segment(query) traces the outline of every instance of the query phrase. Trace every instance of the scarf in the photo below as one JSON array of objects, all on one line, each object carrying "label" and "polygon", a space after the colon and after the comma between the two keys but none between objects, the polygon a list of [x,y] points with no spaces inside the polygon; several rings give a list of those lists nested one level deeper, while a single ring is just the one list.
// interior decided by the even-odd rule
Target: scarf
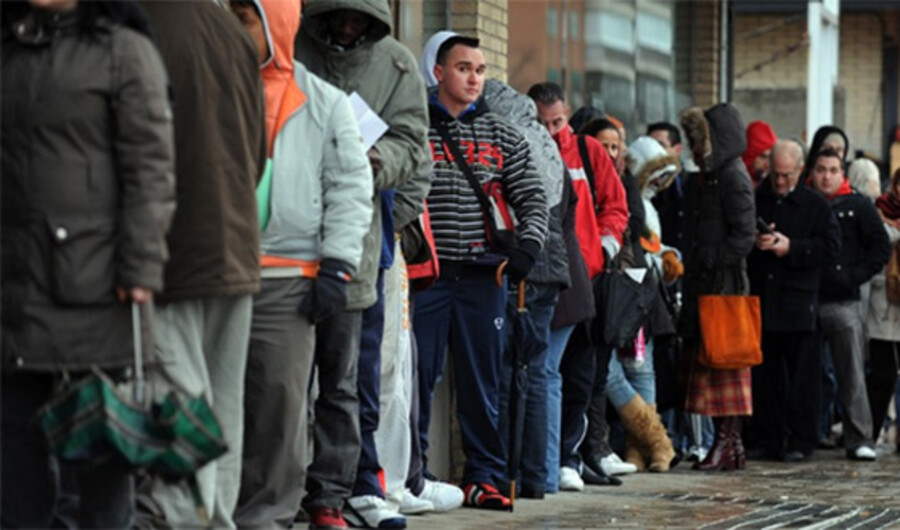
[{"label": "scarf", "polygon": [[900,198],[889,192],[878,197],[875,202],[876,206],[886,218],[895,221],[900,221]]}]

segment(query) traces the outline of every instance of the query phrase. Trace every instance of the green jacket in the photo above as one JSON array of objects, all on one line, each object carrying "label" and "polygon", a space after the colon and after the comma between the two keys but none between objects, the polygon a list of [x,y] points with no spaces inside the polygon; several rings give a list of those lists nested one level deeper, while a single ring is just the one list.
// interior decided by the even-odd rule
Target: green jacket
[{"label": "green jacket", "polygon": [[[374,173],[375,192],[373,220],[364,242],[363,258],[360,268],[351,285],[348,309],[359,310],[373,305],[377,299],[375,290],[382,240],[381,200],[376,200],[379,190],[400,188],[416,177],[417,169],[430,159],[427,137],[428,123],[425,84],[418,72],[416,60],[411,52],[391,36],[391,16],[387,0],[309,0],[306,4],[303,21],[295,46],[295,55],[310,71],[348,93],[357,92],[389,127],[387,133],[375,144],[374,149],[382,162],[381,169]],[[363,12],[375,19],[362,42],[352,49],[340,50],[328,43],[323,15],[338,9],[349,9]],[[427,180],[418,179],[419,186],[428,186]]]}]

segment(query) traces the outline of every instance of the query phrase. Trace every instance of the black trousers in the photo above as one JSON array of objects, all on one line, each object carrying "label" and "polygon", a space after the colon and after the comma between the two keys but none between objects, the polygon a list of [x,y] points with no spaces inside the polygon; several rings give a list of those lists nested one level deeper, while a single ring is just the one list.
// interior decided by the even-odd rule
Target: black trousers
[{"label": "black trousers", "polygon": [[[2,460],[0,515],[0,524],[4,528],[48,528],[62,519],[75,519],[79,528],[130,528],[133,522],[134,508],[134,479],[121,459],[111,458],[100,464],[88,466],[63,466],[50,454],[45,440],[34,424],[35,413],[51,397],[58,378],[53,374],[15,373],[4,375],[2,381]],[[56,519],[62,488],[63,471],[72,478],[67,488],[70,504],[67,510],[77,511],[77,515],[67,513]]]},{"label": "black trousers", "polygon": [[819,341],[816,332],[784,333],[764,332],[762,340],[763,363],[752,370],[754,411],[753,424],[756,438],[760,446],[774,455],[779,455],[786,451],[799,451],[809,456],[816,446],[821,395],[821,357],[818,345]]},{"label": "black trousers", "polygon": [[872,440],[877,440],[884,423],[885,417],[891,400],[893,396],[900,366],[900,343],[875,339],[870,339],[870,368],[866,378],[866,385],[873,423]]}]

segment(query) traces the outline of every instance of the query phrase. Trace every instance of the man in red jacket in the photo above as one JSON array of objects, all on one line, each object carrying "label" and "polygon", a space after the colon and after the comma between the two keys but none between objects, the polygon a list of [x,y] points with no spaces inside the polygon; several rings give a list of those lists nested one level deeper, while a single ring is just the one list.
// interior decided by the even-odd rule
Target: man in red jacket
[{"label": "man in red jacket", "polygon": [[[537,105],[539,119],[557,143],[564,162],[570,173],[578,199],[575,213],[576,233],[590,278],[595,279],[603,270],[607,259],[612,259],[619,251],[629,215],[624,188],[611,159],[599,141],[592,137],[576,135],[568,123],[569,111],[562,88],[555,83],[547,82],[532,86],[528,93]],[[583,323],[575,329],[566,347],[560,367],[563,378],[563,404],[561,433],[559,488],[565,490],[579,490],[583,488],[579,447],[585,431],[584,417],[596,382],[605,381],[610,352],[609,348],[592,346],[589,337],[589,323]],[[595,474],[605,475],[598,463],[586,462]]]}]

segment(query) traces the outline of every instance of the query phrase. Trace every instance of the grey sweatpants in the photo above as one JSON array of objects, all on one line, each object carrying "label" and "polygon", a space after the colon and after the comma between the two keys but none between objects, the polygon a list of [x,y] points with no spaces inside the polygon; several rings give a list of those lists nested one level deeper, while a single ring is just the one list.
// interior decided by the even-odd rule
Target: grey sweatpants
[{"label": "grey sweatpants", "polygon": [[[229,449],[227,453],[198,471],[197,479],[212,528],[236,528],[232,518],[237,501],[241,474],[241,459],[243,435],[243,389],[252,311],[252,297],[247,295],[202,298],[157,305],[154,325],[155,357],[161,368],[148,373],[148,386],[158,401],[174,386],[193,395],[203,394],[212,405]],[[138,494],[138,527],[148,524],[154,527],[189,528],[201,526],[191,493],[185,483],[171,484],[158,479],[145,480]]]},{"label": "grey sweatpants", "polygon": [[300,301],[313,286],[313,280],[299,278],[263,279],[260,292],[254,296],[252,321],[246,377],[244,405],[244,438],[241,489],[235,520],[240,528],[287,528],[292,524],[300,506],[309,453],[307,449],[307,414],[308,390],[315,345],[315,329],[308,318],[297,311]]},{"label": "grey sweatpants", "polygon": [[872,421],[865,383],[864,362],[865,338],[859,301],[822,303],[819,309],[819,321],[824,338],[830,345],[840,388],[844,417],[843,424],[844,444],[848,451],[852,451],[862,445],[873,447],[871,436],[872,432]]}]

